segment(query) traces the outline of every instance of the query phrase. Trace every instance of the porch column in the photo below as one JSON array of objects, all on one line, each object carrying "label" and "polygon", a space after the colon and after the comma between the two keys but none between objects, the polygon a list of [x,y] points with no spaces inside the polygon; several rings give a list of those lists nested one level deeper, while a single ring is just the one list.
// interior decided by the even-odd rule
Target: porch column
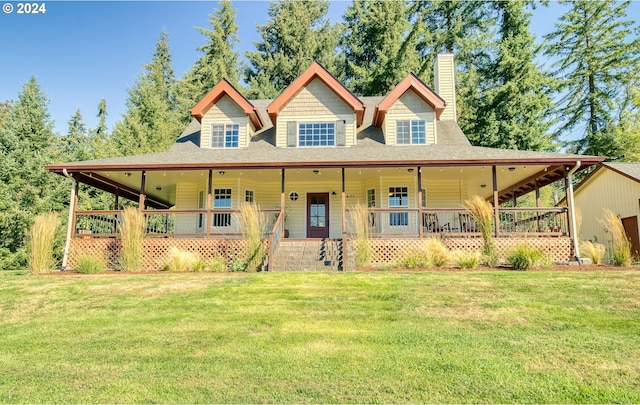
[{"label": "porch column", "polygon": [[566,179],[565,177],[567,195],[566,196],[568,209],[569,231],[569,236],[571,237],[574,248],[574,255],[579,264],[583,264],[580,255],[578,240],[577,227],[576,223],[573,190],[572,179],[573,173],[581,166],[581,162],[577,161],[575,166],[567,172],[566,167],[565,170]]},{"label": "porch column", "polygon": [[499,200],[498,196],[497,173],[497,169],[495,165],[493,165],[492,168],[493,193],[494,218],[495,225],[495,229],[494,236],[497,237],[499,236],[499,228],[500,224],[499,217]]},{"label": "porch column", "polygon": [[568,177],[568,171],[566,167],[564,169],[564,176],[566,199],[567,206],[569,209],[567,210],[568,216],[568,235],[571,239],[574,234],[573,223],[574,211],[569,207],[573,207],[573,193],[570,193],[569,191],[571,187],[571,180],[569,175]]},{"label": "porch column", "polygon": [[[540,208],[540,197],[539,180],[535,178],[535,188],[536,208]],[[536,210],[536,228],[537,232],[540,232],[540,212]]]},{"label": "porch column", "polygon": [[[514,232],[517,232],[517,229],[518,215],[517,211],[514,211],[513,214],[513,226]],[[516,191],[514,188],[513,193],[513,207],[516,208],[517,206],[517,198]]]},{"label": "porch column", "polygon": [[70,196],[69,215],[67,228],[67,232],[63,257],[61,268],[62,270],[66,270],[71,240],[75,233],[76,219],[76,214],[78,202],[78,195],[79,185],[77,181],[70,175],[72,182]]},{"label": "porch column", "polygon": [[[119,197],[120,189],[121,188],[117,187],[116,188],[114,196],[114,203],[113,210],[118,212],[119,208]],[[118,214],[114,215],[114,220],[113,224],[112,231],[114,234],[118,232],[117,228],[118,220]]]},{"label": "porch column", "polygon": [[210,238],[211,226],[212,221],[211,220],[212,195],[213,170],[209,168],[208,175],[207,189],[206,212],[205,216],[206,220],[206,236],[208,240]]},{"label": "porch column", "polygon": [[280,170],[282,171],[281,176],[281,188],[280,205],[281,213],[280,211],[280,216],[282,216],[281,225],[282,229],[281,230],[283,236],[284,234],[285,225],[284,223],[285,201],[286,203],[285,192],[285,169],[283,168]]},{"label": "porch column", "polygon": [[139,210],[142,214],[145,208],[145,194],[146,175],[146,171],[143,170],[141,173],[141,181],[139,197]]},{"label": "porch column", "polygon": [[346,197],[345,174],[345,169],[343,166],[341,169],[341,197],[342,227],[342,270],[344,271],[348,270],[346,265],[347,261],[347,238],[346,215]]},{"label": "porch column", "polygon": [[418,230],[419,238],[422,238],[423,236],[422,212],[423,208],[422,204],[423,198],[422,188],[422,184],[421,167],[417,167],[417,173],[418,195]]}]

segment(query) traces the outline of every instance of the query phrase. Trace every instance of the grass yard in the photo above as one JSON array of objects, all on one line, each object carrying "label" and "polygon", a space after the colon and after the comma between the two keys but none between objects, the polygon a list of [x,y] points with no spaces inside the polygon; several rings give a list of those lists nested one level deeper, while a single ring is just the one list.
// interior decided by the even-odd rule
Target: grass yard
[{"label": "grass yard", "polygon": [[32,276],[0,271],[0,403],[511,403],[640,403],[640,274],[638,270],[589,272],[533,271],[318,273],[231,273],[59,275]]}]

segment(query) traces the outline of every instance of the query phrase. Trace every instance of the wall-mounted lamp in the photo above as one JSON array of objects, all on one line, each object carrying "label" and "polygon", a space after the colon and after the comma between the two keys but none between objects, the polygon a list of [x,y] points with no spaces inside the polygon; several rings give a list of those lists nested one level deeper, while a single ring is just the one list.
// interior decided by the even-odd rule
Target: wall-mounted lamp
[{"label": "wall-mounted lamp", "polygon": [[515,171],[517,169],[514,167],[509,167],[508,171],[509,170],[511,172]]},{"label": "wall-mounted lamp", "polygon": [[338,195],[337,194],[336,191],[332,191],[331,195],[334,196]]},{"label": "wall-mounted lamp", "polygon": [[408,171],[410,173],[411,173],[415,170],[413,168],[409,168]]},{"label": "wall-mounted lamp", "polygon": [[319,175],[321,173],[320,170],[313,170],[313,172],[315,175]]},{"label": "wall-mounted lamp", "polygon": [[225,174],[225,171],[219,171],[219,175],[222,176]]},{"label": "wall-mounted lamp", "polygon": [[160,187],[156,187],[156,189],[155,187],[156,191],[160,191],[163,189]]},{"label": "wall-mounted lamp", "polygon": [[131,175],[131,173],[130,172],[126,172],[123,174],[127,177],[130,177]]}]

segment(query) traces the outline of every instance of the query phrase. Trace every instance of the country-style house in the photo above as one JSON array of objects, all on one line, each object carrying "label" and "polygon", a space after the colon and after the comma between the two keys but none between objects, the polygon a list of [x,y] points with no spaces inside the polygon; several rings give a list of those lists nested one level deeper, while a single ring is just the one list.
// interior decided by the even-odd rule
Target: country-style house
[{"label": "country-style house", "polygon": [[[394,262],[403,249],[426,237],[441,236],[448,246],[458,248],[477,248],[482,245],[475,224],[462,204],[475,194],[491,201],[494,207],[496,245],[503,252],[516,243],[528,242],[545,249],[557,261],[569,261],[576,253],[571,184],[572,174],[604,160],[600,157],[479,147],[471,145],[457,124],[453,54],[440,54],[436,61],[434,91],[411,73],[384,97],[357,97],[319,64],[314,63],[274,100],[247,100],[227,80],[222,80],[190,111],[194,119],[167,152],[51,165],[46,169],[74,179],[65,263],[72,267],[79,252],[114,256],[118,249],[117,226],[121,199],[135,200],[148,218],[145,267],[158,269],[161,258],[171,245],[194,250],[206,257],[214,251],[229,255],[237,247],[239,231],[233,215],[243,201],[257,204],[273,218],[265,241],[269,244],[268,270],[291,268],[353,268],[350,250],[350,207],[361,202],[370,208],[374,263]],[[568,193],[568,207],[501,207],[503,203],[564,178]],[[78,211],[77,184],[84,183],[114,194],[114,211]],[[317,265],[303,261],[292,266],[293,252],[282,262],[275,262],[279,251],[292,252],[291,246],[314,246]]]}]

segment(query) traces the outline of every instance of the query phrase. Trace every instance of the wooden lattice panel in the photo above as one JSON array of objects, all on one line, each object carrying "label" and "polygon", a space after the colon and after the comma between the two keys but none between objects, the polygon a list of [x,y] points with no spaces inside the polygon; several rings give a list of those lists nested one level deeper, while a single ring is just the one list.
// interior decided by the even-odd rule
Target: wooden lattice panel
[{"label": "wooden lattice panel", "polygon": [[[571,260],[573,251],[570,238],[535,238],[511,237],[509,238],[498,238],[494,240],[496,252],[499,257],[504,258],[517,246],[522,245],[526,245],[540,250],[555,262],[567,262]],[[372,249],[371,262],[372,265],[394,264],[402,260],[408,252],[423,247],[424,239],[412,238],[414,239],[370,239]],[[480,238],[442,238],[442,242],[451,250],[474,251],[481,251],[483,246],[483,240]],[[353,240],[354,248],[358,241]]]},{"label": "wooden lattice panel", "polygon": [[[143,260],[143,271],[160,270],[168,257],[169,250],[173,247],[195,253],[204,260],[208,260],[220,254],[230,262],[239,257],[243,257],[249,243],[242,239],[205,239],[187,238],[181,239],[175,238],[144,239],[143,243],[144,247]],[[77,238],[71,241],[69,256],[67,266],[72,269],[76,267],[78,257],[85,255],[104,258],[111,268],[116,268],[121,244],[119,239]]]}]

